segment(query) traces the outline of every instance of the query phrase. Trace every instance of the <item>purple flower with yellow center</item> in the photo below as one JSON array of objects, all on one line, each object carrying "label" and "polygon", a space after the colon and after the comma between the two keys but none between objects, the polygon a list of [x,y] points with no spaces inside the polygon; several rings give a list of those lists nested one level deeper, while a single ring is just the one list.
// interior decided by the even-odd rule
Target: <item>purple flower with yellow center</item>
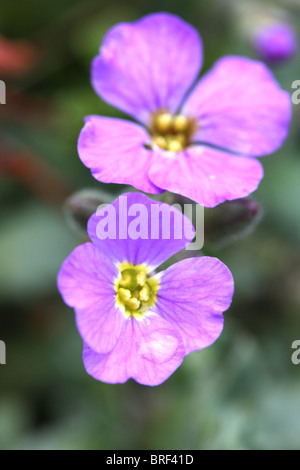
[{"label": "purple flower with yellow center", "polygon": [[298,48],[298,41],[296,33],[293,27],[289,24],[284,22],[274,21],[273,22],[269,21],[269,23],[260,26],[255,32],[253,40],[257,52],[260,58],[271,64],[278,64],[290,59],[296,55]]},{"label": "purple flower with yellow center", "polygon": [[[174,264],[163,271],[157,271],[158,267],[190,242],[194,234],[192,223],[176,208],[154,201],[139,193],[125,194],[128,210],[125,214],[120,197],[112,204],[98,211],[89,219],[88,230],[91,241],[76,248],[64,262],[58,276],[58,286],[66,304],[75,309],[77,327],[84,341],[83,360],[87,372],[95,378],[108,383],[123,383],[132,378],[142,384],[154,386],[162,383],[179,367],[185,355],[211,345],[219,336],[223,327],[223,313],[230,305],[233,293],[233,280],[229,269],[216,258],[208,257],[189,258]],[[158,214],[162,223],[154,230],[153,214]],[[140,238],[132,235],[132,224],[139,227]],[[114,226],[103,234],[102,229],[109,220]],[[165,233],[167,219],[170,223],[169,228]]]},{"label": "purple flower with yellow center", "polygon": [[137,121],[97,116],[88,116],[78,141],[78,152],[83,163],[90,168],[95,179],[107,183],[127,184],[148,193],[157,194],[165,190],[183,195],[207,207],[212,207],[224,201],[245,197],[256,189],[263,175],[262,165],[255,157],[271,153],[278,149],[287,136],[291,112],[291,100],[289,94],[281,89],[270,71],[264,63],[237,56],[228,56],[219,60],[210,71],[194,84],[203,61],[202,42],[196,30],[178,17],[167,13],[154,13],[135,22],[116,25],[105,36],[100,52],[92,64],[92,83],[95,90],[105,101],[126,113]]}]

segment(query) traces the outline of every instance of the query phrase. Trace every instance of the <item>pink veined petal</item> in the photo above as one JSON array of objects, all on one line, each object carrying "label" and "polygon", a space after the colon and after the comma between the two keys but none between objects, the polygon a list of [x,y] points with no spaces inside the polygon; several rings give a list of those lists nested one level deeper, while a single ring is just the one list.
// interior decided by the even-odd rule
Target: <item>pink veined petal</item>
[{"label": "pink veined petal", "polygon": [[85,342],[89,344],[94,350],[103,353],[110,351],[116,343],[120,334],[125,319],[118,307],[115,307],[115,297],[114,282],[118,275],[118,270],[99,249],[91,243],[86,243],[76,248],[64,262],[58,275],[58,288],[66,304],[75,309],[76,317],[76,321],[79,331]]},{"label": "pink veined petal", "polygon": [[245,197],[257,189],[259,183],[263,176],[263,168],[259,161],[254,158],[235,155],[230,154],[226,152],[205,146],[196,145],[188,148],[186,151],[168,156],[156,155],[152,166],[149,173],[150,178],[154,184],[169,191],[183,195],[206,207],[213,207],[225,201]]},{"label": "pink veined petal", "polygon": [[150,193],[158,194],[162,191],[154,185],[149,179],[148,174],[151,163],[151,157],[152,153],[144,147],[145,142],[149,142],[150,138],[146,131],[139,125],[126,120],[96,116],[91,116],[86,118],[86,123],[80,134],[78,142],[78,152],[81,160],[91,171],[95,179],[105,183],[112,183],[132,185],[138,189]]},{"label": "pink veined petal", "polygon": [[231,303],[234,286],[232,275],[228,268],[218,259],[209,257],[199,257],[186,259],[175,264],[163,272],[161,279],[161,288],[158,293],[157,310],[161,316],[174,325],[178,330],[184,341],[186,354],[206,347],[213,343],[220,335],[223,327],[223,317],[222,313],[228,309]]},{"label": "pink veined petal", "polygon": [[111,204],[98,210],[88,221],[88,233],[93,243],[115,263],[126,261],[136,265],[145,263],[153,269],[161,264],[174,254],[186,247],[194,237],[194,228],[189,219],[176,208],[161,202],[155,201],[140,193],[124,193]]},{"label": "pink veined petal", "polygon": [[184,355],[184,349],[182,340],[176,329],[165,320],[156,314],[153,314],[141,321],[138,321],[133,318],[128,319],[124,325],[123,330],[118,342],[112,351],[107,354],[98,354],[86,345],[84,345],[83,356],[84,365],[88,373],[98,380],[110,383],[123,383],[132,378],[142,384],[152,386],[158,385],[165,381],[179,366],[182,362]]},{"label": "pink veined petal", "polygon": [[168,108],[172,113],[178,108],[182,101],[184,96],[196,78],[202,63],[202,42],[196,30],[190,25],[175,15],[167,13],[153,13],[133,23],[123,23],[116,26],[109,31],[105,37],[100,51],[100,55],[95,58],[92,65],[92,83],[96,92],[107,102],[120,109],[147,125],[149,121],[149,114],[161,108]]},{"label": "pink veined petal", "polygon": [[185,102],[182,113],[197,117],[199,124],[199,129],[194,138],[194,142],[206,142],[229,150],[247,155],[258,156],[271,153],[280,147],[288,133],[292,110],[290,95],[282,90],[272,74],[265,64],[242,57],[229,56],[219,60],[212,69],[198,83]]}]

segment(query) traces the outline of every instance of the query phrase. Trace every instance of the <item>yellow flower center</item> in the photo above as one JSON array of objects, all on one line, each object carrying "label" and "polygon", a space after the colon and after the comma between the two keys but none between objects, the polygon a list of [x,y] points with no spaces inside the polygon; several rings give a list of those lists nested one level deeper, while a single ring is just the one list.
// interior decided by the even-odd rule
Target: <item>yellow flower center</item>
[{"label": "yellow flower center", "polygon": [[132,265],[131,263],[123,262],[118,265],[119,275],[115,282],[116,300],[116,305],[119,307],[127,319],[131,316],[139,319],[152,307],[155,305],[157,299],[156,295],[159,289],[159,281],[155,276],[150,277],[148,274],[148,269],[146,265]]},{"label": "yellow flower center", "polygon": [[153,149],[155,145],[167,151],[176,153],[185,149],[191,141],[191,138],[196,128],[195,120],[182,114],[173,115],[166,111],[160,111],[153,113],[150,126],[150,130],[152,137],[152,142],[146,144],[146,148]]}]

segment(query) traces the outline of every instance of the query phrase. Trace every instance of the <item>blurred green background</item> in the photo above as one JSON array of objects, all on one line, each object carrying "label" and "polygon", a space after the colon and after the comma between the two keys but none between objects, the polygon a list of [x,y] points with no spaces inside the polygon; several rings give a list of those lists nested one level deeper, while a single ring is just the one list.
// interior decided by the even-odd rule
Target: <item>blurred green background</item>
[{"label": "blurred green background", "polygon": [[[97,188],[117,194],[121,188],[96,182],[78,158],[76,145],[85,115],[123,116],[120,112],[101,101],[90,86],[89,67],[107,29],[121,21],[132,21],[150,12],[167,11],[175,13],[196,26],[204,39],[206,71],[221,55],[238,54],[255,58],[255,52],[245,33],[242,17],[246,15],[246,2],[219,0],[143,0],[110,1],[72,0],[0,0],[0,78],[7,84],[7,104],[0,106],[0,337],[7,345],[7,365],[0,365],[0,449],[298,449],[300,436],[300,367],[291,363],[292,342],[300,337],[300,105],[293,106],[293,121],[289,137],[281,149],[274,154],[262,159],[266,176],[252,198],[262,206],[263,215],[254,230],[247,236],[218,247],[209,247],[209,254],[219,257],[231,270],[235,279],[235,296],[231,307],[225,314],[225,328],[215,345],[186,357],[182,366],[162,385],[152,388],[130,381],[123,385],[108,385],[92,379],[85,371],[81,360],[82,342],[75,325],[73,311],[65,306],[56,288],[56,275],[64,259],[83,240],[66,222],[63,210],[64,200],[75,191],[84,188]],[[300,78],[299,57],[273,69],[282,87],[291,92],[291,83]],[[259,3],[283,8],[296,24],[300,24],[300,3],[292,0]]]}]

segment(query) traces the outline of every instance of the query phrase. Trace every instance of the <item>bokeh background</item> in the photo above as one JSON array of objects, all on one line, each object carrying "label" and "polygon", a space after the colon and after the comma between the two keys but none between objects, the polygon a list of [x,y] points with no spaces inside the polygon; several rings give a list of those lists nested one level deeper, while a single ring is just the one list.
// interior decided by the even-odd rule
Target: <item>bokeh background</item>
[{"label": "bokeh background", "polygon": [[[120,112],[101,101],[90,86],[89,67],[107,29],[121,21],[132,21],[150,12],[165,11],[176,13],[199,29],[204,41],[206,71],[221,55],[238,54],[254,58],[256,54],[247,32],[256,22],[247,9],[255,2],[216,0],[121,0],[43,0],[0,0],[0,78],[7,84],[7,105],[0,105],[0,339],[7,344],[7,365],[0,365],[0,449],[7,449],[296,449],[300,447],[300,366],[292,363],[292,342],[300,338],[300,105],[294,105],[291,132],[283,147],[274,154],[263,159],[265,177],[252,199],[261,207],[261,220],[245,235],[228,239],[216,245],[205,239],[204,252],[219,257],[233,272],[236,287],[232,307],[226,312],[224,331],[216,343],[210,347],[186,357],[182,366],[164,384],[153,388],[140,385],[131,380],[123,385],[110,385],[96,381],[85,372],[81,359],[82,341],[76,329],[73,311],[65,306],[56,288],[56,275],[64,259],[84,239],[65,218],[65,200],[76,191],[85,188],[119,193],[122,187],[97,183],[78,158],[76,145],[85,115],[123,116]],[[298,57],[272,68],[283,89],[292,93],[292,82],[300,78],[300,62]],[[281,8],[297,29],[300,24],[300,0],[261,1],[260,6]]]}]

